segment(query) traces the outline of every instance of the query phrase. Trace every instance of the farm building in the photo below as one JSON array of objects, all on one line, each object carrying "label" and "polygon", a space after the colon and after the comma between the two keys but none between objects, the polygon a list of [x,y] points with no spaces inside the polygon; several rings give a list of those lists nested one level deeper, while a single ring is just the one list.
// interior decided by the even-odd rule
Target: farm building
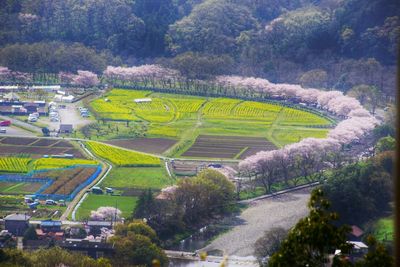
[{"label": "farm building", "polygon": [[75,98],[74,96],[70,95],[66,96],[63,96],[62,98],[62,102],[68,103],[72,103]]},{"label": "farm building", "polygon": [[139,99],[134,99],[134,102],[137,103],[143,103],[150,102],[153,100],[150,98],[143,98]]},{"label": "farm building", "polygon": [[75,98],[74,96],[70,95],[66,96],[61,94],[56,94],[54,97],[54,101],[59,102],[72,103]]},{"label": "farm building", "polygon": [[47,86],[33,86],[30,88],[35,89],[39,89],[44,90],[50,92],[54,92],[61,89],[61,86],[59,85],[53,85],[49,86],[49,85]]},{"label": "farm building", "polygon": [[24,108],[26,109],[28,113],[33,113],[38,111],[38,109],[39,105],[34,103],[26,103],[25,105],[24,103]]},{"label": "farm building", "polygon": [[25,214],[21,214],[15,213],[17,214],[11,214],[5,217],[4,220],[5,226],[5,230],[6,230],[14,235],[18,236],[22,236],[29,227],[29,222],[30,216]]},{"label": "farm building", "polygon": [[64,233],[61,228],[62,223],[59,221],[45,220],[47,221],[41,221],[40,225],[40,229],[36,229],[36,232],[39,239],[51,238],[52,239],[58,240],[62,240],[64,236]]},{"label": "farm building", "polygon": [[72,124],[61,124],[59,129],[59,133],[71,133],[73,132],[73,128]]}]

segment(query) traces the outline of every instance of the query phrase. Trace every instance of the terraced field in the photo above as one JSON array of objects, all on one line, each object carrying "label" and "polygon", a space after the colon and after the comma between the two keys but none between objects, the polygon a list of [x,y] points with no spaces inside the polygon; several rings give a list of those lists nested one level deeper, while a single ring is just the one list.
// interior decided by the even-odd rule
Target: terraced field
[{"label": "terraced field", "polygon": [[[174,139],[176,144],[166,150],[152,152],[173,157],[179,156],[192,157],[241,158],[247,156],[260,151],[253,146],[251,141],[247,144],[240,143],[237,149],[228,149],[227,145],[216,146],[214,141],[207,146],[198,142],[207,135],[224,136],[231,139],[238,137],[253,137],[268,143],[267,148],[271,149],[295,142],[307,137],[314,137],[321,138],[326,136],[327,130],[332,124],[331,120],[314,112],[309,112],[303,109],[293,108],[275,103],[266,103],[227,98],[211,98],[192,96],[157,93],[146,91],[113,89],[101,98],[92,101],[90,105],[97,119],[117,121],[132,121],[144,130],[143,135],[148,138],[165,138]],[[144,102],[137,102],[141,98],[149,98]],[[215,152],[219,148],[219,154]]]},{"label": "terraced field", "polygon": [[124,166],[129,167],[138,166],[136,167],[145,166],[160,166],[160,159],[154,156],[138,152],[135,152],[121,149],[108,145],[95,142],[87,142],[89,149],[98,156],[105,159],[118,166]]}]

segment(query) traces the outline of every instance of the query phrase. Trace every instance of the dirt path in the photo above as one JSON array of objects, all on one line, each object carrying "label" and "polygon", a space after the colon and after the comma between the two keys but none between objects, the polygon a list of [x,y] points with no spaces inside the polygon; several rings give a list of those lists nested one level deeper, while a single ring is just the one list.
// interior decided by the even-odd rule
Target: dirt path
[{"label": "dirt path", "polygon": [[200,250],[204,251],[219,250],[223,251],[228,255],[232,255],[244,257],[253,255],[253,246],[257,239],[261,237],[264,232],[274,227],[281,227],[288,229],[295,225],[299,219],[305,217],[308,213],[307,205],[310,194],[310,189],[303,190],[289,193],[272,198],[258,201],[254,203],[241,214],[238,219],[241,223],[228,232],[220,236],[207,246]]}]

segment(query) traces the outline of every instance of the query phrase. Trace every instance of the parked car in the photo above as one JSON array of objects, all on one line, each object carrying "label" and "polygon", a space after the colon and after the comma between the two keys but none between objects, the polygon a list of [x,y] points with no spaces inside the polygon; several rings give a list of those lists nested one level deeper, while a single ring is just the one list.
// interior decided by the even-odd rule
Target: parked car
[{"label": "parked car", "polygon": [[45,204],[48,205],[57,205],[57,202],[51,199],[49,199],[45,201]]},{"label": "parked car", "polygon": [[11,121],[7,120],[6,121],[2,121],[0,122],[0,126],[4,126],[2,127],[6,126],[10,126],[11,125]]},{"label": "parked car", "polygon": [[28,117],[28,122],[37,122],[38,120],[38,118],[36,117]]},{"label": "parked car", "polygon": [[6,128],[0,128],[0,133],[6,133]]}]

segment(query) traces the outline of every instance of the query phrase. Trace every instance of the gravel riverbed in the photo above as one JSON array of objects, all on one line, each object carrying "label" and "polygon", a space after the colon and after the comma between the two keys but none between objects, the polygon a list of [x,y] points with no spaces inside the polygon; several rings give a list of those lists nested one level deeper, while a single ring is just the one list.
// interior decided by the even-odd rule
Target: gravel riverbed
[{"label": "gravel riverbed", "polygon": [[241,223],[228,232],[218,237],[210,244],[200,251],[222,250],[225,254],[245,257],[253,255],[253,244],[262,236],[264,232],[274,227],[281,227],[288,229],[295,225],[299,219],[308,215],[308,210],[307,205],[310,195],[310,189],[306,189],[254,202],[238,216]]}]

